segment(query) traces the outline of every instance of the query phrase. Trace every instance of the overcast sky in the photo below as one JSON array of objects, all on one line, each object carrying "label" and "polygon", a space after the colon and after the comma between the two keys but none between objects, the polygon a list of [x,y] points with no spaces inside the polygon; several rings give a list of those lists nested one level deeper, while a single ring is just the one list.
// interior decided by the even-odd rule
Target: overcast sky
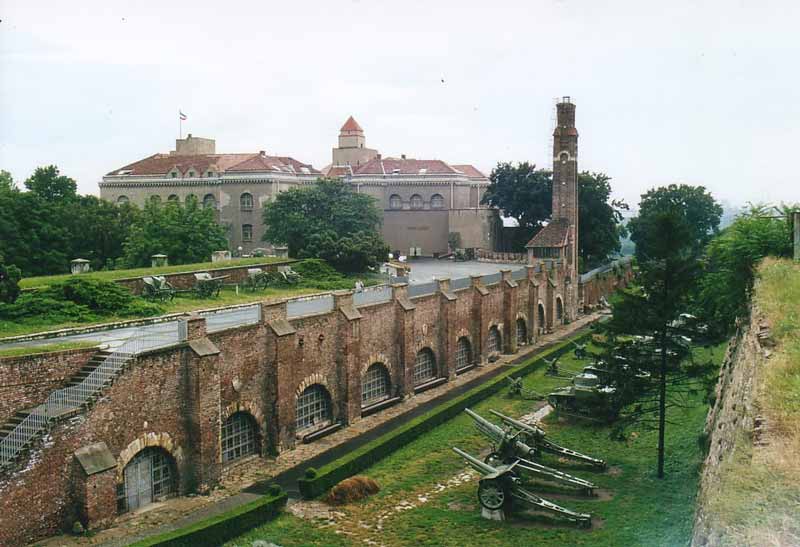
[{"label": "overcast sky", "polygon": [[20,184],[36,166],[53,163],[78,181],[82,193],[97,193],[102,174],[151,154],[172,150],[178,131],[178,108],[188,115],[183,132],[216,139],[218,152],[256,152],[292,156],[320,168],[328,163],[340,126],[352,113],[366,131],[367,145],[385,154],[473,164],[488,173],[498,161],[530,161],[549,168],[555,98],[569,94],[577,105],[581,169],[604,171],[612,177],[615,193],[635,205],[645,189],[674,181],[705,185],[720,199],[735,203],[750,201],[800,201],[800,187],[793,166],[800,138],[800,33],[800,1],[698,2],[518,1],[321,1],[317,2],[163,1],[157,2],[0,0],[0,169],[7,169]]}]

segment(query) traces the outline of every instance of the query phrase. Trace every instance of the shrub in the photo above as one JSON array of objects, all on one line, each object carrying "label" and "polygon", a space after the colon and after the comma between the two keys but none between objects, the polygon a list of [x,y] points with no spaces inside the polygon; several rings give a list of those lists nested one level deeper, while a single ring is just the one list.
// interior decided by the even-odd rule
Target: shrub
[{"label": "shrub", "polygon": [[278,496],[282,492],[282,488],[277,484],[270,484],[267,490],[267,494],[272,497]]},{"label": "shrub", "polygon": [[355,476],[342,481],[332,488],[324,500],[331,505],[343,505],[364,499],[369,496],[377,493],[380,489],[379,485],[372,479],[364,476]]},{"label": "shrub", "polygon": [[20,292],[19,286],[19,282],[21,278],[21,272],[15,265],[4,265],[2,255],[0,255],[0,302],[13,303],[17,298]]},{"label": "shrub", "polygon": [[306,469],[305,474],[305,478],[309,479],[310,480],[316,478],[318,473],[316,469],[312,467],[310,467]]}]

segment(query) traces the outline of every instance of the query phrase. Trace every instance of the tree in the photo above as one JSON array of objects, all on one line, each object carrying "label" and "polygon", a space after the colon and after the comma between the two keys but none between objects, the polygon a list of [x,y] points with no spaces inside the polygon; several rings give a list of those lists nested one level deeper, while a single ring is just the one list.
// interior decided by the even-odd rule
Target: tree
[{"label": "tree", "polygon": [[0,170],[0,192],[9,192],[17,190],[11,173],[5,170]]},{"label": "tree", "polygon": [[152,254],[167,254],[171,263],[182,264],[207,261],[213,251],[227,248],[228,244],[225,235],[225,229],[216,222],[213,209],[201,207],[195,200],[189,200],[183,205],[177,202],[169,201],[164,205],[154,201],[148,202],[142,212],[134,217],[129,236],[123,244],[124,253],[123,261],[128,267],[149,266]]},{"label": "tree", "polygon": [[54,165],[49,166],[36,168],[32,176],[27,179],[24,183],[27,189],[49,202],[61,202],[77,198],[77,183],[71,178],[60,174],[59,169]]},{"label": "tree", "polygon": [[262,217],[267,227],[262,240],[278,244],[288,244],[290,256],[298,258],[324,258],[341,271],[363,271],[382,262],[388,256],[388,248],[379,234],[381,216],[374,199],[369,196],[353,192],[347,184],[338,180],[320,179],[315,186],[290,189],[277,195],[275,200],[265,205]]},{"label": "tree", "polygon": [[93,269],[113,268],[115,261],[124,254],[123,244],[129,236],[132,228],[140,213],[139,209],[129,204],[115,204],[90,195],[80,197],[66,206],[69,210],[68,220],[71,233],[78,236],[73,238],[70,246],[72,259],[78,257],[88,259]]},{"label": "tree", "polygon": [[16,266],[4,263],[4,258],[0,254],[0,302],[12,304],[17,298],[20,292],[19,285],[18,285],[21,278],[21,272]]},{"label": "tree", "polygon": [[[618,302],[614,305],[612,318],[607,328],[612,339],[633,335],[641,336],[646,343],[639,345],[645,349],[626,363],[629,368],[631,362],[653,381],[647,382],[639,395],[645,402],[629,414],[630,421],[642,420],[653,413],[657,413],[658,435],[658,477],[664,477],[666,410],[668,403],[668,385],[678,385],[685,380],[702,377],[708,367],[696,367],[681,348],[680,337],[681,317],[700,271],[702,244],[718,227],[721,209],[703,187],[673,186],[651,190],[641,198],[639,215],[630,222],[631,236],[636,245],[639,290],[623,292]],[[618,379],[636,377],[618,359],[618,348],[613,348],[609,359],[616,359],[616,374]],[[622,390],[628,394],[636,390]]]},{"label": "tree", "polygon": [[623,218],[622,211],[630,209],[623,200],[611,199],[611,192],[610,177],[603,173],[585,172],[580,173],[578,177],[579,189],[579,254],[583,262],[583,271],[589,270],[605,263],[612,254],[621,251],[621,239],[627,235],[627,231],[622,222]]}]

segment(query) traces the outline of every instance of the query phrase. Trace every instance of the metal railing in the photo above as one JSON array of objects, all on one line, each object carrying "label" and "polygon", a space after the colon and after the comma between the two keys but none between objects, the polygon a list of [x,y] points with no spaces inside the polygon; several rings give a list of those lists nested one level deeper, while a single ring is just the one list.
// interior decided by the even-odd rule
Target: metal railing
[{"label": "metal railing", "polygon": [[432,294],[436,293],[439,289],[439,285],[438,281],[432,281],[432,282],[410,285],[408,287],[408,297],[415,297]]},{"label": "metal railing", "polygon": [[386,302],[392,299],[392,290],[390,286],[386,285],[377,285],[379,286],[367,287],[361,291],[353,293],[353,303],[356,307]]},{"label": "metal railing", "polygon": [[586,283],[598,275],[611,271],[614,267],[628,265],[631,261],[633,257],[626,256],[594,269],[579,276],[580,283]]},{"label": "metal railing", "polygon": [[36,407],[4,438],[0,442],[0,468],[12,463],[26,447],[49,428],[51,422],[62,416],[80,409],[91,401],[120,374],[126,364],[141,352],[179,342],[181,334],[177,327],[174,331],[155,331],[151,329],[139,329],[131,336],[125,339],[87,376],[78,384],[57,390],[50,394],[44,403]]},{"label": "metal railing", "polygon": [[323,294],[321,295],[314,295],[307,297],[303,297],[287,301],[286,309],[288,318],[301,317],[299,316],[328,312],[333,310],[334,304],[333,294]]}]

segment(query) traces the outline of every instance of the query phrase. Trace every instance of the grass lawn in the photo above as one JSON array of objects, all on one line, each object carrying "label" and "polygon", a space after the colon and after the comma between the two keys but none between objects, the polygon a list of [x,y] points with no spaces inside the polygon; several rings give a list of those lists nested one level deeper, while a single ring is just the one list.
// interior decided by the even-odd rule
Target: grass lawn
[{"label": "grass lawn", "polygon": [[75,342],[65,342],[49,344],[44,344],[40,346],[0,349],[0,357],[15,357],[24,355],[45,353],[68,350],[89,348],[97,346],[97,342],[87,342],[77,341]]},{"label": "grass lawn", "polygon": [[[260,265],[285,261],[289,259],[272,257],[262,257],[258,258],[251,258],[235,259],[228,261],[199,263],[167,266],[155,268],[150,267],[142,268],[117,270],[99,271],[82,274],[78,277],[111,281],[128,278],[175,273],[239,266],[252,265]],[[18,285],[23,289],[41,287],[63,282],[73,276],[69,274],[23,278]]]},{"label": "grass lawn", "polygon": [[[452,450],[450,446],[457,446],[473,454],[488,448],[489,442],[475,430],[469,417],[464,414],[440,426],[367,469],[363,474],[376,480],[383,490],[366,501],[334,509],[343,513],[332,526],[321,520],[304,520],[287,513],[227,545],[248,546],[258,539],[274,542],[285,547],[305,545],[339,545],[528,546],[532,545],[659,546],[685,545],[690,537],[702,455],[697,439],[703,428],[707,407],[698,397],[696,406],[688,409],[673,409],[668,418],[675,423],[667,428],[667,477],[661,481],[655,477],[656,449],[656,432],[637,432],[626,442],[610,440],[608,426],[557,419],[552,415],[544,421],[549,436],[560,444],[608,461],[609,471],[600,473],[574,467],[562,469],[590,480],[601,488],[601,497],[590,499],[532,489],[561,506],[593,514],[593,529],[588,531],[519,513],[507,522],[493,522],[481,518],[476,496],[477,478],[462,482],[455,480],[469,468]],[[488,418],[490,408],[515,417],[533,412],[536,403],[510,398],[505,391],[475,406],[475,410]],[[566,383],[566,379],[545,376],[543,367],[524,378],[525,387],[543,394]],[[561,358],[562,372],[577,372],[585,365],[569,354]],[[711,350],[716,361],[721,362],[725,347],[720,346]],[[398,509],[404,503],[414,504],[406,509]]]}]

